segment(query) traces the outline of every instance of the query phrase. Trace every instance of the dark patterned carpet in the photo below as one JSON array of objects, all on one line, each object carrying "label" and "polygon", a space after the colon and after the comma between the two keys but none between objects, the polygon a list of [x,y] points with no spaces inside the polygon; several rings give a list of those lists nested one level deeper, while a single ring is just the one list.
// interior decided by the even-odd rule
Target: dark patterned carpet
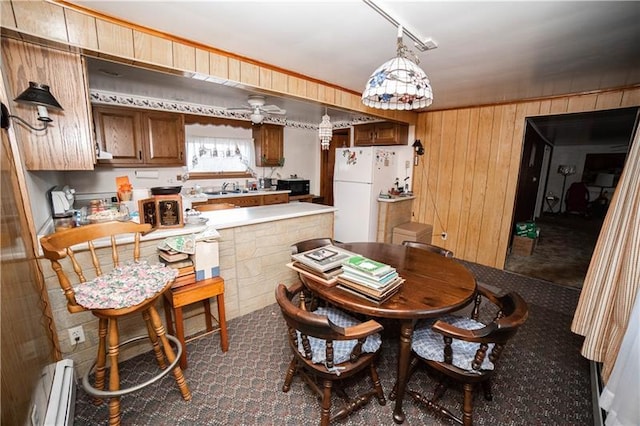
[{"label": "dark patterned carpet", "polygon": [[509,254],[505,266],[506,270],[527,276],[578,288],[582,287],[599,233],[603,221],[594,218],[586,219],[580,216],[550,215],[545,215],[537,221],[540,231],[540,237],[532,255],[528,256]]},{"label": "dark patterned carpet", "polygon": [[[171,375],[141,391],[121,398],[123,425],[311,425],[319,423],[319,410],[317,400],[298,377],[288,393],[280,392],[285,372],[291,358],[285,336],[285,326],[276,304],[229,322],[230,351],[221,353],[218,335],[210,336],[188,343],[189,365],[185,375],[193,395],[190,403],[182,400]],[[494,377],[494,399],[489,403],[480,395],[476,398],[474,412],[475,425],[592,425],[593,420],[588,361],[578,354],[583,339],[570,332],[570,324],[580,292],[574,289],[478,265],[465,263],[480,281],[508,290],[518,291],[530,305],[530,318],[507,347]],[[337,425],[392,425],[393,401],[382,407],[374,399],[365,407]],[[75,425],[107,424],[108,406],[95,407],[79,385],[77,395]],[[386,336],[379,364],[380,379],[387,396],[393,385],[396,366],[397,340]],[[150,354],[137,357],[122,364],[123,387],[131,380],[140,381],[146,373],[157,368]],[[448,421],[439,420],[409,399],[405,400],[406,425],[451,425]],[[424,370],[418,370],[409,383],[409,388],[428,393],[434,383]],[[456,388],[444,395],[443,402],[456,409],[460,407],[461,394]],[[354,382],[354,388],[360,388],[360,382]]]}]

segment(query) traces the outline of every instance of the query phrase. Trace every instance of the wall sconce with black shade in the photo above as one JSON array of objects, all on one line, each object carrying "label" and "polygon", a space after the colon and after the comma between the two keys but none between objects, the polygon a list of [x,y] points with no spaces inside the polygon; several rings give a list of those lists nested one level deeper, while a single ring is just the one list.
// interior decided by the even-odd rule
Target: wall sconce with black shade
[{"label": "wall sconce with black shade", "polygon": [[412,146],[414,149],[417,155],[421,155],[420,156],[424,154],[424,148],[420,140],[415,140],[415,141]]},{"label": "wall sconce with black shade", "polygon": [[420,156],[424,155],[425,150],[420,140],[415,140],[412,146],[414,150],[415,155],[414,156],[414,166],[418,166],[418,156]]},{"label": "wall sconce with black shade", "polygon": [[46,129],[52,120],[49,116],[47,108],[51,108],[59,111],[63,111],[62,107],[51,93],[48,85],[33,82],[29,82],[29,87],[22,93],[13,100],[16,102],[36,106],[38,111],[38,120],[44,123],[42,127],[35,127],[31,125],[23,119],[14,115],[10,115],[5,105],[1,103],[1,112],[2,116],[1,123],[1,128],[5,129],[9,128],[10,122],[10,118],[17,120],[30,129],[36,131],[41,131]]}]

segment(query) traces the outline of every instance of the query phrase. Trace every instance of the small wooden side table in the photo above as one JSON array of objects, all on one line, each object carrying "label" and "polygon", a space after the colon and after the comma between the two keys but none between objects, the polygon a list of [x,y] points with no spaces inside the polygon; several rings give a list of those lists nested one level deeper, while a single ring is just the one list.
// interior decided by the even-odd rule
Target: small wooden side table
[{"label": "small wooden side table", "polygon": [[[228,350],[228,339],[225,314],[224,297],[224,280],[220,277],[213,277],[175,288],[173,288],[164,293],[164,304],[167,326],[169,334],[174,334],[172,315],[172,310],[175,317],[176,336],[182,344],[183,349],[180,361],[180,366],[183,370],[187,368],[187,359],[186,342],[219,331],[220,335],[221,348],[224,353]],[[206,332],[194,336],[185,341],[184,328],[184,320],[182,310],[183,307],[197,302],[203,302],[205,315],[206,327]],[[218,312],[217,325],[216,329],[213,326],[209,298],[216,296],[217,300]]]}]

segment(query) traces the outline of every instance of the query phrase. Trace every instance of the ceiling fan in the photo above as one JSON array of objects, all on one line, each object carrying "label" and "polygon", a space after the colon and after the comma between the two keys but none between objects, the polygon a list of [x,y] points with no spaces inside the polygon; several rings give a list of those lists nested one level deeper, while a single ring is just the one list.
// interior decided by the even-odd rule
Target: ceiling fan
[{"label": "ceiling fan", "polygon": [[275,105],[266,105],[264,96],[260,95],[249,95],[247,102],[249,107],[229,108],[225,110],[230,111],[242,112],[251,114],[250,117],[253,124],[260,124],[264,119],[265,115],[285,115],[287,111]]}]

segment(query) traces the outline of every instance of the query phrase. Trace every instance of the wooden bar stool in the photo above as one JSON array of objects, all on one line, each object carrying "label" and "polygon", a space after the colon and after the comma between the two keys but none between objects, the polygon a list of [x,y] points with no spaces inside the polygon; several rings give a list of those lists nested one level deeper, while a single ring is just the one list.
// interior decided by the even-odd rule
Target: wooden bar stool
[{"label": "wooden bar stool", "polygon": [[[194,282],[180,287],[174,288],[164,293],[164,303],[167,326],[169,334],[174,334],[173,327],[172,310],[175,317],[176,336],[182,345],[183,349],[180,359],[180,366],[183,370],[187,368],[187,362],[186,343],[194,339],[208,335],[216,331],[220,331],[220,336],[221,348],[224,353],[228,350],[228,339],[226,323],[224,300],[224,280],[220,277],[214,277],[203,280]],[[197,302],[202,302],[204,307],[206,327],[206,332],[202,333],[185,340],[184,327],[184,321],[182,308]],[[216,296],[218,309],[217,328],[213,327],[209,298]]]},{"label": "wooden bar stool", "polygon": [[[192,396],[178,362],[184,355],[183,343],[166,331],[154,305],[170,288],[175,279],[175,271],[158,264],[152,264],[140,259],[140,243],[141,235],[151,230],[151,225],[115,221],[88,225],[56,232],[40,239],[45,258],[49,259],[66,298],[68,312],[73,313],[89,311],[98,319],[98,351],[94,365],[83,374],[82,385],[86,392],[94,397],[97,405],[106,397],[109,401],[109,425],[114,426],[120,425],[120,397],[139,390],[156,382],[172,372],[183,399],[188,402]],[[122,389],[120,385],[119,357],[121,347],[148,338],[160,371],[144,382]],[[118,324],[120,319],[131,314],[140,314],[146,325],[146,335],[134,337],[121,342]],[[89,376],[95,370],[95,379],[91,385]],[[126,237],[131,238],[133,244],[125,244]],[[170,342],[176,346],[178,356],[174,351]]]}]

